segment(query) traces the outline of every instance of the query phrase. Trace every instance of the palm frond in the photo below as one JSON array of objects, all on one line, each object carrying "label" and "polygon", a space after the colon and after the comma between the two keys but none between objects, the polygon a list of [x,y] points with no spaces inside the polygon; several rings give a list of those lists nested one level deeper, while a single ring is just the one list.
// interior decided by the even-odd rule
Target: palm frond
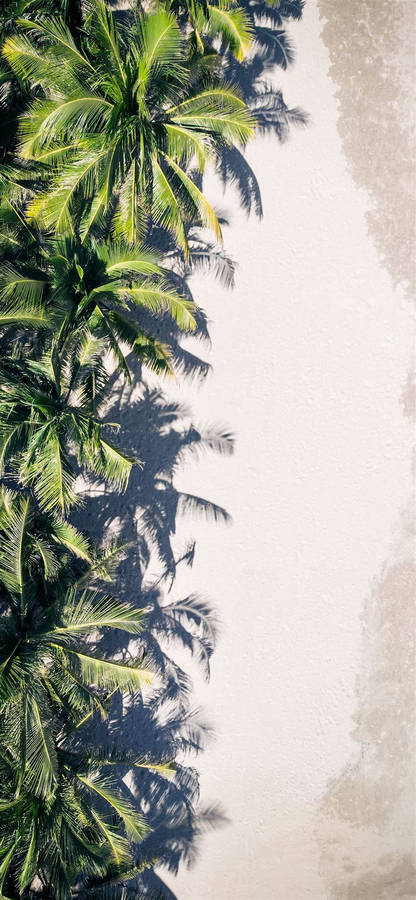
[{"label": "palm frond", "polygon": [[43,20],[31,20],[24,18],[18,20],[18,25],[28,31],[37,38],[46,38],[48,42],[53,48],[54,54],[54,58],[69,64],[76,71],[87,69],[91,72],[94,71],[91,62],[79,50],[74,41],[70,30],[62,20],[49,18]]},{"label": "palm frond", "polygon": [[222,235],[221,228],[216,215],[213,209],[206,199],[202,192],[198,189],[196,185],[180,166],[175,163],[174,160],[165,156],[167,168],[171,170],[185,190],[187,197],[191,202],[194,208],[194,217],[190,212],[189,219],[196,218],[197,222],[208,228],[212,229],[217,239],[222,241]]},{"label": "palm frond", "polygon": [[137,304],[147,308],[153,312],[167,311],[181,329],[185,331],[194,331],[196,328],[196,322],[193,312],[196,306],[193,302],[182,297],[176,292],[172,290],[164,290],[155,285],[144,283],[141,287],[135,288],[123,288],[122,293]]},{"label": "palm frond", "polygon": [[118,690],[135,691],[152,683],[153,675],[147,668],[130,666],[123,663],[96,657],[69,647],[65,647],[65,653],[78,663],[85,683],[109,689],[117,688]]},{"label": "palm frond", "polygon": [[49,725],[42,714],[43,710],[38,701],[29,694],[27,704],[27,727],[26,748],[27,770],[26,779],[31,786],[36,796],[43,797],[49,797],[57,778],[57,757]]},{"label": "palm frond", "polygon": [[91,459],[91,466],[97,474],[101,475],[108,481],[122,491],[126,489],[129,479],[131,470],[133,465],[138,464],[138,460],[125,454],[111,443],[100,437],[99,449],[99,453]]},{"label": "palm frond", "polygon": [[127,604],[110,597],[99,597],[84,590],[75,606],[73,602],[63,610],[61,623],[55,626],[51,634],[73,637],[79,634],[92,632],[96,629],[117,628],[132,634],[139,634],[143,628],[143,610],[132,607]]},{"label": "palm frond", "polygon": [[253,117],[243,100],[239,98],[235,91],[224,87],[211,87],[169,109],[169,114],[173,121],[186,128],[205,131],[214,135],[219,139],[230,144],[235,142],[244,144],[253,133],[255,123]]},{"label": "palm frond", "polygon": [[113,782],[109,779],[104,778],[98,775],[93,774],[89,776],[78,775],[79,780],[86,786],[89,791],[98,795],[107,803],[122,821],[126,830],[127,834],[132,840],[141,841],[145,836],[149,830],[141,814],[134,809],[131,805],[114,790]]},{"label": "palm frond", "polygon": [[[221,37],[224,42],[237,59],[241,62],[250,48],[252,43],[253,31],[249,18],[241,8],[227,8],[227,4],[211,5],[208,5],[208,20],[207,29],[212,36],[217,35]],[[201,20],[201,29],[202,31],[205,23]]]},{"label": "palm frond", "polygon": [[53,526],[53,530],[52,537],[57,543],[62,544],[72,553],[79,558],[91,563],[91,559],[89,543],[85,536],[71,524],[64,520],[54,516],[52,520]]},{"label": "palm frond", "polygon": [[27,575],[25,571],[24,548],[28,525],[30,521],[30,498],[19,498],[16,504],[8,503],[2,515],[1,528],[3,538],[0,550],[0,579],[9,591],[21,598],[23,598],[24,586]]},{"label": "palm frond", "polygon": [[57,434],[51,427],[43,430],[42,441],[38,443],[35,454],[25,460],[20,472],[22,482],[32,486],[42,508],[46,511],[51,511],[58,509],[63,515],[79,501],[74,491],[74,485],[75,479],[74,474]]},{"label": "palm frond", "polygon": [[174,16],[162,9],[158,9],[155,13],[143,17],[141,21],[141,28],[140,41],[146,65],[149,70],[168,69],[170,75],[180,76],[183,68],[180,64],[182,53],[182,40],[179,28]]},{"label": "palm frond", "polygon": [[29,844],[19,874],[19,886],[22,891],[32,882],[35,876],[38,858],[39,854],[37,848],[37,830],[35,821],[34,820],[29,831],[30,839]]}]

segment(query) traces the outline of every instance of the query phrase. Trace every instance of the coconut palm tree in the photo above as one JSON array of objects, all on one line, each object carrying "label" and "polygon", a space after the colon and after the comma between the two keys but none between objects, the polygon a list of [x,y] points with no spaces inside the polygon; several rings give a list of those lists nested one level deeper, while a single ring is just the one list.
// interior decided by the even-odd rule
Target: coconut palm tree
[{"label": "coconut palm tree", "polygon": [[0,221],[3,231],[0,242],[8,254],[0,275],[0,328],[5,336],[16,342],[16,326],[23,326],[23,338],[27,342],[29,328],[35,332],[38,349],[46,344],[39,340],[39,331],[48,331],[55,341],[58,352],[64,349],[66,341],[73,339],[74,329],[88,329],[92,338],[101,343],[103,354],[111,351],[116,366],[130,376],[123,350],[125,345],[142,362],[161,374],[172,371],[168,349],[140,324],[140,312],[146,310],[154,315],[169,314],[180,331],[193,331],[196,326],[193,303],[179,294],[169,282],[168,272],[162,270],[154,254],[142,247],[131,247],[124,242],[97,241],[91,237],[82,242],[75,237],[50,238],[27,223],[23,211],[8,201],[0,209]]},{"label": "coconut palm tree", "polygon": [[[187,252],[187,224],[196,224],[211,227],[218,238],[222,236],[217,217],[190,173],[190,167],[201,174],[208,160],[216,157],[222,147],[245,142],[253,132],[253,119],[235,90],[198,68],[195,72],[186,60],[184,40],[174,16],[162,10],[140,19],[127,30],[117,24],[102,0],[95,0],[85,25],[86,36],[82,49],[78,49],[64,23],[57,20],[36,21],[20,20],[20,26],[29,32],[29,37],[19,34],[6,40],[3,53],[18,76],[32,85],[39,85],[39,97],[20,120],[20,155],[50,167],[52,175],[49,187],[30,204],[30,213],[58,232],[89,232],[104,215],[111,215],[116,232],[131,242],[145,234],[150,214],[155,222],[172,231],[179,245]],[[85,214],[85,201],[90,205]]]},{"label": "coconut palm tree", "polygon": [[[89,573],[94,570],[86,540],[69,524],[39,511],[29,498],[3,489],[0,495],[0,742],[0,892],[20,896],[37,873],[42,883],[53,885],[53,892],[45,895],[62,899],[70,896],[71,887],[81,872],[103,876],[111,866],[131,864],[129,840],[139,841],[147,831],[142,817],[133,803],[124,798],[108,769],[152,766],[151,762],[127,755],[82,750],[71,745],[71,738],[97,710],[106,717],[107,698],[116,690],[137,691],[151,680],[151,674],[133,653],[131,663],[113,659],[102,650],[97,653],[103,632],[121,630],[134,637],[142,631],[143,612],[98,591],[80,586],[71,561],[77,556]],[[169,765],[152,763],[157,769],[169,771]]]},{"label": "coconut palm tree", "polygon": [[73,342],[67,342],[64,354],[58,355],[55,346],[39,361],[12,357],[3,358],[0,365],[0,474],[17,478],[20,485],[32,488],[42,510],[57,510],[64,515],[78,500],[73,487],[77,475],[74,461],[123,490],[127,484],[131,467],[137,460],[124,455],[104,434],[104,428],[119,428],[113,423],[104,423],[97,415],[105,400],[108,390],[108,374],[102,362],[101,344],[87,333],[75,333]]},{"label": "coconut palm tree", "polygon": [[[98,635],[103,629],[121,629],[135,636],[142,631],[143,611],[84,587],[86,578],[93,577],[95,568],[86,540],[73,526],[53,515],[40,512],[30,497],[3,489],[0,496],[0,580],[1,628],[0,699],[4,715],[2,727],[16,718],[21,718],[22,702],[27,706],[25,720],[30,721],[33,734],[40,734],[43,729],[41,712],[42,708],[50,726],[42,741],[37,739],[34,752],[42,763],[42,771],[33,763],[37,773],[36,790],[47,797],[54,784],[53,758],[48,754],[49,739],[54,729],[53,707],[58,705],[68,720],[77,719],[95,709],[104,710],[99,691],[118,689],[137,690],[152,678],[147,669],[98,657],[93,650],[100,642]],[[29,750],[21,755],[22,764],[21,779],[31,785],[33,778]],[[71,560],[75,556],[87,565],[87,573],[80,577],[75,577]],[[28,741],[28,732],[19,737],[15,747],[21,749],[22,741]],[[10,727],[10,733],[16,735],[16,726]]]},{"label": "coconut palm tree", "polygon": [[[0,838],[4,855],[0,863],[0,880],[1,896],[6,900],[13,898],[43,898],[47,900],[67,900],[74,896],[73,887],[92,877],[102,880],[110,874],[118,881],[134,867],[132,841],[137,844],[145,835],[147,830],[143,817],[121,791],[119,782],[102,773],[103,767],[89,765],[87,758],[74,758],[71,754],[56,750],[56,786],[50,798],[45,799],[24,788],[15,796],[16,783],[14,779],[15,761],[0,757],[1,786],[0,791]],[[30,889],[33,882],[37,888]]]}]

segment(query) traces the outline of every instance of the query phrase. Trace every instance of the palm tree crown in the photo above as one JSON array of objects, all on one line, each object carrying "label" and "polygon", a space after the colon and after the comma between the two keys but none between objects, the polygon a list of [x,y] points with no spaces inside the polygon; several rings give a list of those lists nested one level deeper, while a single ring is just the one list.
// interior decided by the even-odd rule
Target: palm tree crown
[{"label": "palm tree crown", "polygon": [[[85,235],[106,213],[111,214],[117,231],[132,242],[145,232],[150,214],[156,223],[172,230],[180,246],[187,251],[186,223],[193,223],[211,227],[219,238],[221,234],[216,215],[188,171],[191,164],[201,173],[208,159],[219,153],[222,146],[246,142],[253,130],[252,117],[235,90],[208,74],[203,64],[196,69],[186,61],[184,41],[174,16],[161,10],[140,20],[126,31],[117,25],[101,0],[95,0],[88,22],[88,43],[79,51],[65,25],[57,20],[46,20],[41,23],[21,20],[20,25],[29,31],[30,37],[18,36],[7,39],[3,53],[18,75],[41,88],[41,95],[22,118],[20,154],[50,166],[54,174],[48,192],[37,197],[31,204],[31,215],[42,216],[46,225],[60,232],[74,229],[74,219]],[[85,200],[89,200],[89,212],[85,214]]]},{"label": "palm tree crown", "polygon": [[[102,631],[120,629],[135,637],[142,629],[143,611],[93,590],[79,586],[71,561],[77,557],[88,567],[82,581],[94,572],[87,543],[73,527],[53,516],[39,513],[30,499],[3,489],[0,495],[0,709],[3,731],[8,738],[0,753],[0,844],[2,852],[0,867],[0,891],[3,897],[5,879],[17,880],[20,894],[32,881],[36,871],[53,884],[56,898],[68,898],[70,884],[83,872],[103,876],[109,866],[130,861],[129,838],[137,842],[147,831],[142,815],[121,796],[114,779],[101,770],[115,762],[103,752],[75,752],[70,737],[98,710],[105,718],[108,699],[115,690],[136,691],[151,680],[151,674],[136,658],[131,665],[110,659],[96,650]],[[146,761],[119,756],[117,762],[131,768]],[[122,833],[108,819],[108,812],[121,823]]]},{"label": "palm tree crown", "polygon": [[[38,346],[44,346],[54,340],[59,352],[65,349],[66,341],[73,339],[74,330],[80,330],[101,344],[102,353],[111,352],[118,367],[129,378],[129,369],[123,353],[123,343],[141,361],[159,373],[172,372],[168,349],[140,324],[140,314],[144,309],[154,314],[167,313],[181,331],[195,330],[194,304],[174,290],[169,280],[169,273],[161,268],[155,254],[140,246],[131,247],[123,241],[111,242],[86,238],[83,242],[75,236],[51,237],[28,225],[23,214],[11,204],[4,204],[0,211],[3,222],[3,232],[0,242],[6,249],[8,258],[0,274],[0,324],[4,347],[16,342],[16,325],[25,323],[24,339],[31,327],[37,332]],[[39,331],[43,332],[43,343],[39,341]]]}]

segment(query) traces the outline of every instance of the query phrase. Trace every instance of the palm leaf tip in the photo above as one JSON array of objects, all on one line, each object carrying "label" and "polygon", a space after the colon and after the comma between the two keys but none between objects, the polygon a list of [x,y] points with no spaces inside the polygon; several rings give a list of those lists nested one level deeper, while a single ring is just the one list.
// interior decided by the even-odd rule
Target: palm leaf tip
[{"label": "palm leaf tip", "polygon": [[106,440],[100,439],[100,454],[94,461],[93,466],[96,472],[104,476],[104,478],[114,485],[121,491],[126,490],[133,465],[141,465],[138,459],[128,456],[118,449],[112,444]]},{"label": "palm leaf tip", "polygon": [[79,775],[80,780],[90,791],[100,796],[112,809],[123,822],[126,832],[129,838],[136,841],[141,841],[149,831],[149,828],[141,814],[127,801],[115,791],[112,781],[96,775],[92,775],[88,777]]}]

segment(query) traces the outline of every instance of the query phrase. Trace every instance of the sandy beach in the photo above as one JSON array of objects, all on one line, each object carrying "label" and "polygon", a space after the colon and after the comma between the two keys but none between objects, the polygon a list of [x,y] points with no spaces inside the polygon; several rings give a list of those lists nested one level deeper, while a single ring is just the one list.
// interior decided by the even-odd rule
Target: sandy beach
[{"label": "sandy beach", "polygon": [[[246,216],[232,187],[223,194],[215,177],[206,176],[207,195],[230,221],[224,229],[225,247],[238,266],[232,293],[209,276],[195,276],[192,286],[209,319],[212,348],[201,352],[213,368],[203,384],[184,382],[167,390],[191,406],[198,422],[223,422],[236,436],[236,449],[233,457],[204,457],[177,475],[178,486],[223,505],[234,518],[231,526],[185,520],[178,528],[177,542],[197,538],[194,568],[179,574],[174,593],[199,590],[208,595],[220,613],[220,641],[212,662],[212,679],[207,686],[194,666],[195,705],[202,707],[216,735],[198,761],[203,803],[221,802],[229,822],[204,837],[194,867],[164,877],[179,900],[340,900],[414,897],[414,870],[410,862],[413,840],[412,656],[398,607],[412,591],[412,544],[406,514],[412,494],[411,366],[414,335],[408,286],[393,251],[395,243],[410,238],[393,205],[383,203],[350,149],[365,144],[368,114],[379,116],[381,140],[368,171],[377,171],[387,153],[395,180],[394,137],[384,120],[392,111],[362,104],[367,50],[357,38],[380,11],[379,31],[373,34],[374,66],[380,65],[383,41],[388,42],[384,3],[349,4],[350,12],[331,31],[331,3],[308,0],[302,21],[289,25],[297,53],[294,65],[269,73],[289,105],[303,107],[311,120],[306,128],[292,129],[286,142],[258,136],[246,153],[259,181],[264,209],[262,220]],[[355,48],[356,79],[353,85],[337,66],[349,41]],[[399,30],[412,20],[412,4],[398,3]],[[395,70],[407,90],[408,57]],[[349,146],[344,136],[347,115],[355,132]],[[384,64],[390,77],[393,52]],[[407,108],[397,110],[406,127]]]}]

